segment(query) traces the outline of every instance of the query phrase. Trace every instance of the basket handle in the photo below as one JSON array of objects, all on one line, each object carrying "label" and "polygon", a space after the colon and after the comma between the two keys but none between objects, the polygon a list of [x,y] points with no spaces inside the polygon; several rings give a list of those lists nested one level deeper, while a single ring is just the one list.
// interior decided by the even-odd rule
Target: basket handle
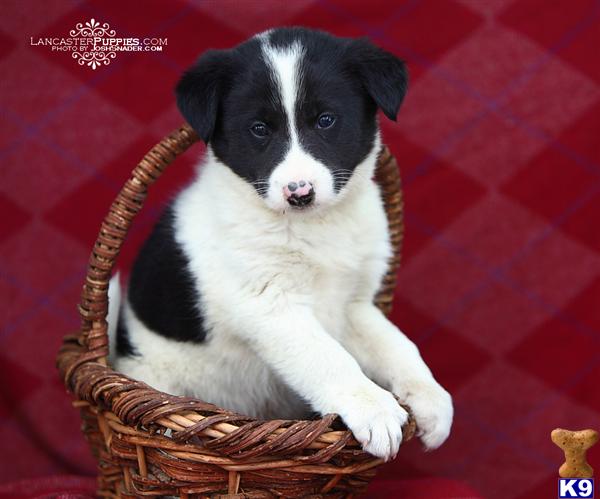
[{"label": "basket handle", "polygon": [[196,133],[189,125],[185,124],[163,139],[148,152],[133,170],[130,177],[117,195],[101,225],[100,230],[90,256],[84,285],[82,290],[79,311],[82,320],[80,342],[87,347],[86,361],[95,359],[105,365],[108,352],[107,318],[108,310],[108,286],[116,260],[133,220],[141,209],[147,196],[148,189],[160,176],[169,164],[199,139]]},{"label": "basket handle", "polygon": [[[108,312],[108,286],[116,260],[133,220],[141,209],[148,193],[148,189],[171,163],[199,139],[195,131],[189,125],[184,124],[153,147],[143,158],[133,170],[130,177],[117,195],[101,225],[100,230],[90,256],[78,311],[82,319],[80,341],[87,349],[87,353],[81,356],[77,364],[95,360],[105,365],[108,352],[107,316]],[[376,179],[382,190],[394,254],[390,262],[389,268],[375,302],[386,314],[390,312],[396,280],[396,273],[400,260],[400,250],[403,230],[402,215],[402,200],[399,174],[396,162],[386,147],[379,156],[376,174]]]}]

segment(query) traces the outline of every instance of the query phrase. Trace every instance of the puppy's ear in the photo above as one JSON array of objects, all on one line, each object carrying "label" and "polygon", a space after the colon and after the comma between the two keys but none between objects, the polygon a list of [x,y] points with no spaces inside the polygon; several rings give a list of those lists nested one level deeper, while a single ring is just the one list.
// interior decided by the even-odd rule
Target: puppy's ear
[{"label": "puppy's ear", "polygon": [[220,102],[224,90],[227,86],[230,73],[230,52],[223,50],[209,50],[200,57],[196,63],[183,74],[175,89],[177,106],[184,117],[205,143],[209,141],[214,130]]},{"label": "puppy's ear", "polygon": [[398,111],[406,93],[408,85],[408,72],[404,62],[392,54],[375,46],[366,38],[351,41],[349,55],[351,71],[360,79],[364,88],[387,117],[395,122]]}]

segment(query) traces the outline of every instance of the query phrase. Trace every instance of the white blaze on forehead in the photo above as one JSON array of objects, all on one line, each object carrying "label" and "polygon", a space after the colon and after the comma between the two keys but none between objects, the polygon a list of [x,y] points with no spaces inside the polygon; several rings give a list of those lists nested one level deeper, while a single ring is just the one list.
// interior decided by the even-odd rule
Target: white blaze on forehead
[{"label": "white blaze on forehead", "polygon": [[272,69],[274,80],[277,84],[281,100],[287,119],[292,141],[292,147],[298,144],[298,136],[294,117],[295,104],[298,97],[298,90],[300,86],[300,66],[304,51],[299,42],[294,42],[292,45],[284,47],[275,47],[263,42],[263,52],[265,60]]},{"label": "white blaze on forehead", "polygon": [[271,77],[277,88],[289,130],[289,146],[284,158],[271,172],[266,199],[267,204],[274,209],[283,210],[288,206],[284,196],[284,188],[291,182],[298,182],[302,180],[310,182],[315,191],[315,204],[325,204],[329,202],[335,197],[333,179],[330,171],[325,165],[303,149],[300,143],[295,117],[296,104],[298,100],[302,77],[301,72],[302,60],[304,56],[304,47],[297,41],[286,47],[275,47],[269,44],[267,36],[261,36],[263,56],[266,63],[271,70]]}]

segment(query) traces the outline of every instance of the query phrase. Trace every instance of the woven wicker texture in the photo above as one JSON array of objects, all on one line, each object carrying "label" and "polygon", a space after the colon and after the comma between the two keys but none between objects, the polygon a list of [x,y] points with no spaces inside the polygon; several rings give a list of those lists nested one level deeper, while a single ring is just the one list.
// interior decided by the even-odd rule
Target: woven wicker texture
[{"label": "woven wicker texture", "polygon": [[[151,496],[258,498],[283,497],[354,497],[363,492],[381,461],[364,452],[336,415],[326,415],[322,419],[307,421],[272,420],[258,421],[195,399],[168,395],[112,370],[107,364],[108,342],[106,317],[108,308],[107,290],[112,270],[131,223],[142,207],[149,188],[173,160],[199,139],[186,124],[154,146],[134,169],[131,176],[117,196],[103,222],[91,255],[79,307],[82,323],[80,333],[66,337],[57,359],[58,367],[66,386],[75,396],[74,406],[80,410],[83,423],[82,429],[98,462],[98,495],[106,497],[128,497]],[[401,184],[396,161],[385,147],[378,158],[376,179],[382,190],[394,253],[376,300],[377,305],[386,313],[390,311],[399,263],[403,229]],[[412,438],[416,427],[412,418],[404,429],[404,440]]]}]

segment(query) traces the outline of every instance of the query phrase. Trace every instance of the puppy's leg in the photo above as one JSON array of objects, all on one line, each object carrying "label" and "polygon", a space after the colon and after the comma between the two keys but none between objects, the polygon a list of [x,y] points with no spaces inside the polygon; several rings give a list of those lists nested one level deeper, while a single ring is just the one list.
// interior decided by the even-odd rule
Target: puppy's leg
[{"label": "puppy's leg", "polygon": [[445,389],[439,385],[421,357],[417,348],[394,324],[390,322],[378,308],[371,303],[362,302],[349,305],[348,312],[351,327],[344,339],[344,346],[358,361],[365,373],[383,386],[387,387],[413,410],[421,439],[428,449],[436,448],[444,442],[449,434],[453,417],[453,409],[451,397]]},{"label": "puppy's leg", "polygon": [[388,459],[396,454],[402,439],[401,426],[407,421],[407,412],[398,405],[392,394],[381,388],[364,375],[355,359],[336,341],[327,333],[308,307],[292,305],[264,308],[260,300],[249,300],[243,307],[250,306],[253,313],[245,315],[244,322],[234,329],[242,332],[244,338],[261,358],[294,390],[322,414],[331,413],[339,414],[366,451],[376,456]]}]

